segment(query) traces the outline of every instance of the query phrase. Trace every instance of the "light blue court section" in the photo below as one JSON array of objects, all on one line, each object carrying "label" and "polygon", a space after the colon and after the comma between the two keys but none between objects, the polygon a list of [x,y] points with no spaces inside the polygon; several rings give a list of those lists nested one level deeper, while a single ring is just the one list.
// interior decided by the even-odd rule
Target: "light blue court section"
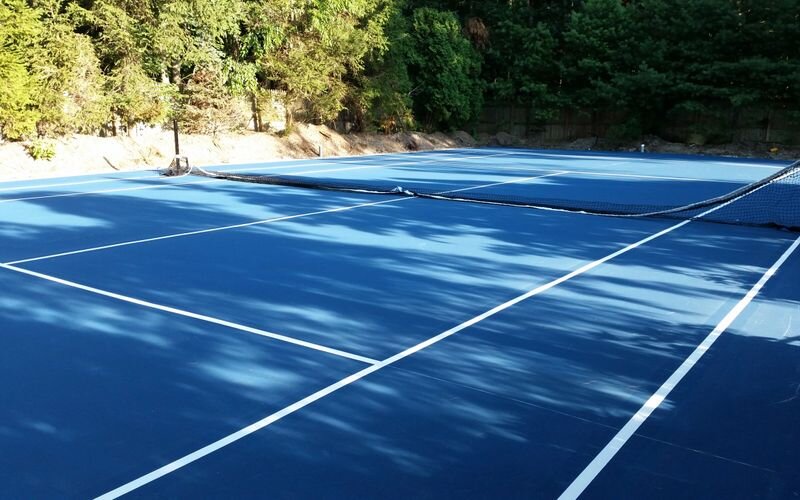
[{"label": "light blue court section", "polygon": [[631,221],[503,207],[403,198],[395,202],[338,213],[322,214],[309,218],[148,243],[25,263],[23,267],[103,289],[272,331],[375,358],[383,358],[445,330],[519,294],[670,226],[673,222],[646,220]]},{"label": "light blue court section", "polygon": [[74,197],[89,194],[108,194],[154,188],[165,183],[156,172],[142,172],[137,175],[121,176],[117,174],[110,174],[102,176],[94,176],[86,178],[80,177],[50,181],[34,181],[29,185],[20,186],[15,183],[6,183],[0,184],[0,208],[4,205],[24,201],[66,197]]},{"label": "light blue court section", "polygon": [[571,170],[600,172],[611,171],[623,173],[723,180],[734,176],[746,181],[756,180],[792,163],[786,160],[754,159],[692,155],[589,152],[548,150],[537,150],[506,148],[478,148],[435,152],[438,158],[447,158],[443,162],[449,165],[478,166],[497,168],[515,167],[520,168],[566,168]]},{"label": "light blue court section", "polygon": [[[7,242],[0,251],[0,260],[9,261],[140,239],[343,207],[372,201],[376,198],[349,194],[321,193],[267,186],[255,186],[196,177],[166,178],[160,177],[132,178],[147,173],[123,174],[119,179],[113,176],[88,177],[88,180],[114,181],[109,185],[42,185],[22,191],[15,190],[4,192],[12,201],[0,202],[0,216],[6,223],[0,230],[0,237]],[[497,161],[516,162],[513,151],[462,150],[333,160],[274,162],[261,165],[268,171],[373,182],[379,180],[391,185],[422,186],[430,190],[464,189],[469,193],[490,192],[508,196],[640,204],[683,204],[725,193],[756,177],[734,181],[693,182],[686,179],[621,177],[595,172],[591,175],[577,172],[562,174],[548,170],[536,170],[539,156],[523,157],[533,166],[525,171],[461,165],[469,157],[489,157]],[[569,159],[561,159],[564,168],[571,168]],[[670,160],[664,160],[663,170],[668,172]]]},{"label": "light blue court section", "polygon": [[722,164],[711,164],[714,168],[697,161],[693,162],[672,160],[650,161],[638,159],[599,162],[587,164],[575,159],[545,160],[527,160],[521,161],[512,157],[503,157],[490,160],[465,160],[448,164],[448,167],[465,171],[482,170],[507,173],[522,177],[538,173],[557,172],[567,172],[571,174],[608,176],[622,180],[667,180],[691,182],[732,182],[738,184],[747,184],[763,178],[786,166],[760,165],[756,167]]},{"label": "light blue court section", "polygon": [[[388,190],[396,187],[424,193],[455,193],[491,195],[535,201],[553,199],[637,205],[676,206],[704,200],[725,194],[743,186],[747,182],[704,180],[700,181],[682,178],[618,175],[611,173],[593,173],[571,172],[566,168],[559,170],[538,170],[533,167],[523,172],[519,170],[499,170],[492,167],[464,167],[439,164],[434,167],[411,165],[365,166],[290,172],[290,179],[305,179],[312,183],[319,182],[335,185],[372,186]],[[243,172],[261,174],[258,169]]]},{"label": "light blue court section", "polygon": [[[309,191],[222,181],[192,176],[176,178],[156,177],[154,172],[138,172],[115,175],[82,177],[70,179],[33,181],[22,190],[17,184],[0,186],[0,217],[5,223],[0,229],[0,259],[4,262],[135,240],[339,208],[376,201],[374,197]],[[447,160],[481,155],[481,150],[468,150],[453,158],[453,151],[316,161],[265,162],[261,167],[273,172],[312,175],[338,175],[348,178],[387,179],[394,184],[423,184],[434,190],[468,189],[478,193],[487,185],[504,184],[490,189],[513,193],[540,188],[548,195],[591,196],[599,181],[595,178],[551,177],[552,171],[527,172],[523,175],[508,171],[470,170],[451,165]],[[681,200],[714,194],[729,189],[729,184],[682,184]],[[618,193],[642,200],[652,188],[626,193],[624,179]],[[617,196],[609,187],[613,183],[606,179],[604,191]],[[588,189],[580,190],[583,181]]]},{"label": "light blue court section", "polygon": [[[139,190],[166,184],[176,184],[195,183],[199,180],[182,177],[171,178],[162,176],[158,169],[151,169],[138,171],[118,172],[67,177],[36,179],[0,183],[0,205],[12,202],[18,199],[35,199],[78,196],[84,194],[107,194]],[[281,171],[304,170],[311,166],[318,168],[325,166],[331,168],[332,164],[315,160],[266,162],[259,164],[260,168],[267,168]]]},{"label": "light blue court section", "polygon": [[[50,177],[0,182],[0,199],[11,197],[14,192],[18,193],[30,190],[53,188],[62,188],[66,190],[71,186],[75,189],[90,189],[93,184],[95,189],[101,189],[105,184],[124,179],[131,180],[153,178],[157,176],[157,171],[150,169],[132,171],[79,175],[63,177]],[[77,186],[85,186],[81,188],[74,188]]]},{"label": "light blue court section", "polygon": [[[123,180],[139,180],[155,178],[159,176],[158,168],[147,169],[55,177],[7,181],[0,184],[0,195],[6,198],[6,193],[25,191],[35,191],[40,189],[57,188],[66,192],[72,185],[72,190],[87,191],[102,188],[102,184]],[[408,160],[414,154],[407,154],[383,155],[367,155],[355,157],[342,157],[299,159],[285,159],[238,165],[243,166],[278,168],[280,170],[288,170],[323,164],[366,160],[367,161],[386,161],[394,158]],[[205,166],[216,169],[228,169],[236,167],[230,164],[212,164]],[[429,156],[438,152],[427,152]],[[91,184],[97,185],[92,189]]]},{"label": "light blue court section", "polygon": [[180,456],[241,427],[365,366],[361,363],[219,326],[135,306],[0,269],[0,380],[0,495],[4,498],[89,498],[160,465],[166,457]]},{"label": "light blue court section", "polygon": [[[63,177],[58,177],[11,181],[0,183],[0,204],[20,198],[35,198],[65,196],[74,196],[82,194],[123,192],[162,184],[183,184],[187,182],[196,183],[199,179],[173,178],[166,178],[160,175],[159,170],[154,168],[134,171],[114,172]],[[411,155],[374,155],[355,158],[347,157],[316,159],[281,160],[237,165],[224,164],[206,166],[218,170],[226,170],[248,168],[288,173],[294,170],[317,170],[325,168],[338,168],[347,167],[350,162],[373,162],[377,167],[380,162],[408,162]]]},{"label": "light blue court section", "polygon": [[702,158],[686,156],[650,155],[572,154],[501,149],[474,149],[418,154],[405,161],[396,156],[350,159],[345,163],[333,163],[328,160],[309,170],[280,171],[273,165],[247,165],[226,167],[221,170],[242,173],[267,175],[286,175],[326,183],[390,189],[396,187],[419,192],[462,192],[509,197],[519,200],[554,200],[646,206],[653,210],[698,202],[725,194],[776,172],[789,162],[759,161],[744,162],[720,158]]},{"label": "light blue court section", "polygon": [[0,204],[0,217],[5,222],[0,228],[0,261],[5,262],[148,238],[167,236],[176,234],[341,208],[380,201],[368,196],[343,193],[321,194],[315,191],[278,188],[265,189],[260,185],[226,182],[193,177],[180,182],[156,184],[142,189],[64,197],[47,197]]},{"label": "light blue court section", "polygon": [[[726,166],[746,168],[772,168],[786,166],[792,162],[788,160],[784,160],[726,157],[728,156],[656,153],[618,152],[559,150],[542,150],[515,148],[480,148],[476,150],[487,156],[496,156],[501,155],[521,159],[542,159],[556,161],[572,161],[577,160],[589,162],[602,162],[609,163],[614,162],[643,160],[644,164],[672,163],[694,163],[701,172],[711,166]],[[459,156],[461,150],[455,150],[448,153]]]},{"label": "light blue court section", "polygon": [[691,224],[616,258],[598,268],[516,306],[395,365],[401,368],[571,415],[620,428],[716,326],[795,239],[790,236],[775,238],[774,231],[724,227],[713,233],[703,224]]},{"label": "light blue court section", "polygon": [[583,153],[572,151],[551,151],[519,150],[507,148],[478,148],[414,153],[339,158],[329,157],[302,164],[296,164],[296,169],[288,169],[289,164],[278,162],[255,163],[236,165],[213,165],[206,168],[215,170],[237,172],[297,174],[301,170],[308,169],[316,172],[325,170],[359,172],[362,179],[382,178],[379,169],[391,167],[430,172],[429,180],[444,174],[463,173],[467,175],[475,168],[478,172],[483,169],[496,174],[502,171],[514,172],[523,177],[527,171],[536,174],[560,171],[580,172],[590,174],[608,174],[649,177],[670,177],[676,179],[722,181],[741,183],[749,183],[760,179],[790,164],[790,161],[766,160],[745,160],[733,158],[682,155],[606,153]]}]

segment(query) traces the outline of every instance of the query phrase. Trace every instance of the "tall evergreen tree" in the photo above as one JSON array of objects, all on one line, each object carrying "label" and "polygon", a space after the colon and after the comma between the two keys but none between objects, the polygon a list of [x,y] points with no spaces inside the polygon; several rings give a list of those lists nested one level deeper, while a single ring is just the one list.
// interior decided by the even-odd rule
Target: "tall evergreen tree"
[{"label": "tall evergreen tree", "polygon": [[0,5],[0,79],[3,83],[0,87],[0,137],[16,139],[33,132],[40,115],[39,110],[35,105],[43,84],[33,68],[31,57],[37,49],[43,35],[43,27],[39,18],[42,13],[38,10],[30,8],[24,0],[4,0]]},{"label": "tall evergreen tree", "polygon": [[411,46],[409,56],[409,71],[414,87],[414,108],[416,116],[430,129],[450,129],[460,127],[477,116],[482,106],[483,83],[479,78],[481,66],[480,56],[463,34],[458,20],[452,13],[421,7],[413,12],[410,32]]}]

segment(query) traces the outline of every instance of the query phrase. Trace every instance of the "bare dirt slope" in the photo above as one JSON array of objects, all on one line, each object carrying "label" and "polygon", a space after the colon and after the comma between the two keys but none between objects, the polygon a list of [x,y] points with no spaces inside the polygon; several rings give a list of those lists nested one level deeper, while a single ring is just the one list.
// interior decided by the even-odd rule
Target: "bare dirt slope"
[{"label": "bare dirt slope", "polygon": [[[342,135],[325,126],[298,124],[293,133],[281,136],[264,133],[244,132],[221,136],[181,135],[181,152],[195,165],[213,165],[260,162],[278,159],[352,155],[493,145],[558,149],[612,151],[637,151],[643,141],[648,152],[702,154],[738,157],[751,157],[797,159],[800,155],[799,148],[735,144],[702,147],[668,142],[657,138],[626,144],[607,144],[594,138],[585,138],[556,144],[544,143],[523,139],[500,133],[494,136],[481,135],[476,139],[464,132],[426,134],[411,132],[389,135],[363,133]],[[56,154],[52,160],[34,160],[28,152],[26,143],[0,143],[0,181],[76,175],[90,173],[160,168],[168,166],[174,155],[173,137],[171,131],[141,130],[135,137],[102,137],[79,135],[51,141],[55,146]]]},{"label": "bare dirt slope", "polygon": [[[328,156],[336,156],[464,147],[476,145],[474,141],[467,133],[440,134],[403,133],[391,135],[369,134],[340,134],[325,126],[298,125],[293,133],[282,136],[260,133],[243,133],[213,137],[194,135],[181,135],[181,153],[189,158],[191,163],[199,165],[215,165],[233,163],[260,162],[277,159]],[[28,154],[26,143],[12,143],[0,144],[0,180],[30,179],[127,170],[153,169],[168,166],[174,155],[173,137],[171,132],[146,130],[133,137],[102,137],[79,135],[51,141],[55,146],[56,154],[52,160],[35,160]]]}]

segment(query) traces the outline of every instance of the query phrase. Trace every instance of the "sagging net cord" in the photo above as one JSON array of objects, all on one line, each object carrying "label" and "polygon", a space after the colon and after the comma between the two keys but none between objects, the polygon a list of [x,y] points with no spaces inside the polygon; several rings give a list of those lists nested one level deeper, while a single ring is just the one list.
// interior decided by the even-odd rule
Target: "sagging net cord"
[{"label": "sagging net cord", "polygon": [[[396,186],[392,187],[373,186],[354,183],[338,183],[323,179],[310,179],[288,175],[272,175],[240,174],[224,172],[208,171],[201,168],[177,165],[166,171],[164,175],[185,175],[192,174],[217,179],[331,191],[411,197],[517,207],[544,209],[575,213],[631,218],[658,217],[667,217],[733,224],[779,227],[794,230],[800,230],[800,221],[792,220],[788,223],[763,221],[754,224],[741,219],[719,220],[709,220],[705,216],[747,197],[765,187],[791,177],[800,177],[800,160],[760,180],[720,196],[680,206],[652,207],[639,207],[631,205],[582,201],[578,200],[556,200],[534,199],[516,200],[506,196],[479,193],[473,196],[463,194],[468,188],[450,191],[428,192]],[[634,210],[634,208],[651,208],[651,210]],[[795,193],[790,193],[786,196],[794,197]],[[704,209],[708,209],[701,213],[696,213]]]},{"label": "sagging net cord", "polygon": [[[797,174],[800,167],[800,159],[792,164],[759,181],[747,185],[723,195],[671,209],[658,211],[654,212],[637,214],[637,216],[646,217],[652,217],[668,215],[675,213],[696,211],[715,206],[724,206],[755,192],[770,184]],[[700,215],[694,218],[703,216]]]}]

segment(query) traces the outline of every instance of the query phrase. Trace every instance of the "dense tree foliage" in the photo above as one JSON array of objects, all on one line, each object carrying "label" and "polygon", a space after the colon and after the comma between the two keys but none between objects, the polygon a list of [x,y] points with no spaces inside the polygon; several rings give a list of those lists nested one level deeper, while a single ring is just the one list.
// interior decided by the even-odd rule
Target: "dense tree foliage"
[{"label": "dense tree foliage", "polygon": [[43,30],[39,11],[28,7],[24,0],[4,0],[0,7],[0,81],[5,82],[0,87],[0,124],[4,133],[11,137],[18,137],[33,130],[40,115],[36,103],[36,98],[41,92],[41,82],[33,61],[29,58],[38,53]]},{"label": "dense tree foliage", "polygon": [[417,117],[430,127],[437,128],[447,127],[454,124],[461,124],[476,116],[480,109],[481,103],[480,60],[478,53],[463,35],[458,20],[451,12],[434,10],[429,8],[420,8],[413,12],[410,29],[410,49],[408,53],[408,64],[410,75],[416,86],[414,93],[414,110]]},{"label": "dense tree foliage", "polygon": [[800,114],[800,0],[149,0],[0,0],[0,135],[10,139],[81,132],[117,133],[140,124],[160,125],[177,118],[188,131],[214,133],[254,121],[256,129],[264,129],[260,114],[274,102],[282,104],[289,125],[296,119],[326,124],[338,118],[360,128],[390,132],[409,128],[448,129],[465,126],[477,119],[484,101],[511,103],[531,108],[533,121],[547,120],[562,110],[579,110],[593,116],[612,113],[625,119],[624,134],[652,133],[666,117],[701,116],[703,128],[713,122],[722,132],[741,111],[754,108]]}]

